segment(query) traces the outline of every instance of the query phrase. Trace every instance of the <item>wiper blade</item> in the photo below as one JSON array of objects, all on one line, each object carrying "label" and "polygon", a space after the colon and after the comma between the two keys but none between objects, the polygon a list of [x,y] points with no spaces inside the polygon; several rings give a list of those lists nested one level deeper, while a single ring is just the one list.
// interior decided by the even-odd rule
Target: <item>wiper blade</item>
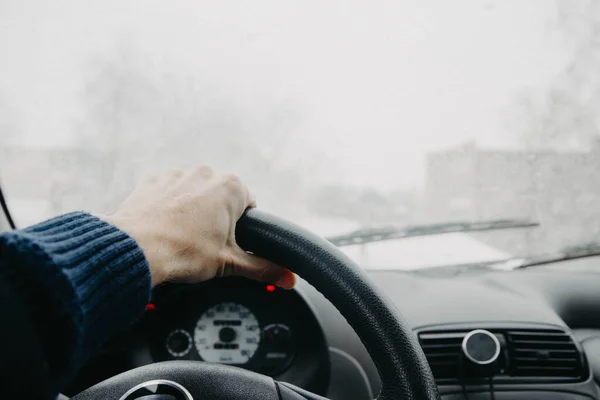
[{"label": "wiper blade", "polygon": [[600,243],[596,242],[592,242],[574,246],[569,246],[562,249],[555,253],[546,254],[537,256],[524,258],[516,265],[511,269],[521,269],[565,261],[590,257],[600,256]]},{"label": "wiper blade", "polygon": [[344,246],[382,241],[420,236],[435,235],[448,233],[481,231],[520,228],[538,227],[539,223],[535,221],[522,219],[502,219],[498,220],[474,221],[476,222],[466,221],[452,222],[431,224],[417,225],[402,227],[389,227],[361,229],[344,234],[332,236],[326,239],[337,246]]}]

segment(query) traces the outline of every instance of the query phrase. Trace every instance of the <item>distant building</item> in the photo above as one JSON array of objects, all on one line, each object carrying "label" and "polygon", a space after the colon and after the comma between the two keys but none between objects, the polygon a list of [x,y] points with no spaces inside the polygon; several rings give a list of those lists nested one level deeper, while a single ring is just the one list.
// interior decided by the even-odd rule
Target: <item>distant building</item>
[{"label": "distant building", "polygon": [[61,213],[81,209],[103,211],[106,207],[106,197],[103,190],[112,177],[106,174],[111,171],[110,165],[111,159],[98,150],[75,148],[57,148],[22,146],[0,148],[0,180],[10,208],[18,226],[24,226]]},{"label": "distant building", "polygon": [[559,247],[600,239],[600,145],[589,151],[571,152],[480,149],[471,144],[448,151],[430,154],[427,159],[425,199],[428,220],[474,220],[508,218],[529,218],[540,222],[541,227],[525,230],[476,234],[483,240],[506,251],[526,253],[549,251],[555,250]]}]

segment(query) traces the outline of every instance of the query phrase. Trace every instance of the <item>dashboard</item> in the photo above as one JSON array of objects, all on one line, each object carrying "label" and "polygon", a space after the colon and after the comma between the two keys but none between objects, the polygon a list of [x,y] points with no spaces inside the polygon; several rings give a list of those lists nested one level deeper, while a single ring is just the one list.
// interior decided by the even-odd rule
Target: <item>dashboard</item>
[{"label": "dashboard", "polygon": [[[440,375],[433,358],[428,358],[444,400],[490,398],[489,376],[493,375],[493,388],[496,399],[599,399],[600,395],[597,383],[600,379],[600,266],[598,257],[555,264],[555,268],[545,267],[514,271],[473,270],[467,272],[445,271],[398,272],[384,271],[368,271],[375,285],[385,293],[397,307],[418,336],[427,356],[431,354],[427,345],[449,352],[444,361],[450,364],[454,376]],[[313,302],[331,349],[344,352],[350,358],[356,361],[364,373],[364,380],[374,394],[380,391],[380,381],[375,367],[364,347],[346,322],[324,297],[307,284],[300,287]],[[480,329],[487,330],[500,339],[501,355],[497,371],[468,374],[460,383],[460,366],[457,362],[462,338],[468,333]],[[528,349],[515,349],[517,334],[535,335],[540,337],[525,337],[527,343],[537,348],[535,352],[525,354],[530,360],[524,361],[537,363],[536,368],[526,373],[517,369],[515,352]],[[347,394],[334,387],[330,387],[331,398],[342,398]],[[350,363],[345,363],[344,374],[349,374]],[[339,365],[332,369],[332,380],[336,375]],[[554,361],[556,355],[570,359]],[[360,399],[374,398],[366,395]],[[542,335],[553,339],[541,339]],[[585,264],[586,268],[575,267]]]},{"label": "dashboard", "polygon": [[[600,365],[600,274],[595,270],[598,259],[590,258],[555,266],[516,271],[470,270],[466,272],[431,271],[413,272],[367,271],[374,284],[391,299],[417,334],[432,368],[444,400],[489,398],[490,382],[496,399],[599,399]],[[233,365],[271,376],[333,399],[373,399],[380,390],[380,383],[376,368],[358,337],[340,313],[308,283],[300,279],[295,290],[288,291],[240,278],[215,279],[198,285],[167,285],[156,290],[145,314],[133,327],[111,341],[83,370],[70,389],[71,395],[95,383],[125,370],[150,363],[169,360],[197,360]],[[461,343],[471,332],[484,329],[498,346],[499,360],[494,371],[470,368],[463,377],[457,362]],[[578,270],[576,264],[584,264],[595,267]]]}]

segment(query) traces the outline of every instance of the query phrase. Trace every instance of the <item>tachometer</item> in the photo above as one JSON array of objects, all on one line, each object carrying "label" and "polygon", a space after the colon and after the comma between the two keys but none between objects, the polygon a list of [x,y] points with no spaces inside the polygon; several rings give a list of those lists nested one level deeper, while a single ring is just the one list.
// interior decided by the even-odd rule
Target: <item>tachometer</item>
[{"label": "tachometer", "polygon": [[204,361],[226,364],[245,364],[255,354],[260,341],[261,333],[257,319],[249,309],[239,304],[227,302],[215,305],[202,314],[196,325],[194,336],[194,340],[197,351]]}]

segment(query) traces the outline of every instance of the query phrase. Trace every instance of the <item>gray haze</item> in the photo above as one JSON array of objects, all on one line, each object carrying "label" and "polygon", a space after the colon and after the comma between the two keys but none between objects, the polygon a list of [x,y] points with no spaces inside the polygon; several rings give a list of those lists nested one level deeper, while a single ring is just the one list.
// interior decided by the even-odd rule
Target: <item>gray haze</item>
[{"label": "gray haze", "polygon": [[[432,184],[452,186],[463,174],[436,181],[429,156],[463,148],[516,152],[555,151],[590,152],[599,127],[600,82],[595,72],[599,70],[600,10],[594,1],[443,1],[221,1],[46,1],[0,0],[0,144],[7,150],[0,162],[0,177],[19,220],[28,222],[73,208],[111,210],[138,179],[154,172],[203,163],[240,174],[253,187],[261,206],[322,231],[336,231],[353,224],[398,223],[458,218],[465,197],[452,194],[446,203],[458,204],[448,212],[431,200]],[[515,203],[485,217],[545,216],[536,199],[532,204]],[[34,153],[50,167],[15,178]],[[48,195],[52,200],[42,207],[36,199]],[[475,219],[483,215],[471,210],[465,217]],[[325,218],[347,221],[328,223]]]}]

